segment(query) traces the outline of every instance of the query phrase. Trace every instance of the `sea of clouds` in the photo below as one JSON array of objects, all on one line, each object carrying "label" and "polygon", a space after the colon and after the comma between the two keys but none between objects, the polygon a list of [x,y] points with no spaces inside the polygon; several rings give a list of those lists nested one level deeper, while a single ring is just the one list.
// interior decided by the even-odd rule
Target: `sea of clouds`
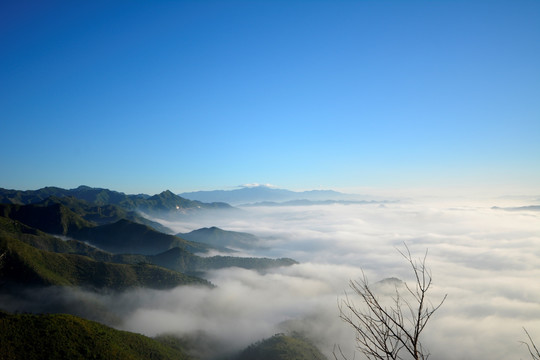
[{"label": "sea of clouds", "polygon": [[[427,264],[434,278],[429,296],[435,305],[447,294],[447,299],[428,325],[423,338],[424,345],[437,360],[482,359],[502,360],[528,358],[526,348],[519,342],[526,339],[523,326],[540,344],[540,211],[507,211],[491,207],[516,206],[503,199],[475,202],[463,200],[441,201],[432,198],[427,201],[407,201],[379,204],[250,207],[229,216],[181,219],[164,223],[177,233],[215,225],[226,230],[247,232],[258,236],[265,248],[244,255],[275,257],[289,257],[299,261],[298,265],[261,272],[232,268],[208,272],[206,276],[217,288],[181,287],[166,291],[138,290],[102,295],[56,289],[71,304],[89,302],[108,310],[108,322],[119,328],[152,336],[169,332],[201,341],[200,354],[206,356],[231,353],[261,339],[279,332],[298,331],[309,337],[330,359],[336,343],[352,359],[354,348],[354,331],[339,318],[338,304],[348,289],[348,281],[361,278],[363,272],[374,286],[382,279],[396,277],[410,284],[414,281],[410,266],[398,251],[406,244],[415,258],[422,258],[427,251]],[[531,205],[533,200],[524,199],[523,205]],[[89,314],[100,321],[100,314]]]},{"label": "sea of clouds", "polygon": [[435,359],[517,359],[526,357],[526,348],[519,343],[525,339],[524,326],[540,343],[540,213],[533,211],[507,211],[491,207],[530,205],[534,199],[522,199],[523,203],[501,198],[479,202],[462,199],[447,201],[432,198],[424,201],[405,201],[385,204],[290,206],[245,208],[233,217],[204,218],[166,223],[176,231],[187,231],[206,226],[216,226],[228,230],[247,232],[257,235],[267,248],[252,255],[275,257],[290,257],[300,261],[300,265],[272,270],[263,274],[241,269],[230,269],[211,272],[206,275],[218,287],[213,290],[179,288],[169,293],[175,300],[160,304],[154,301],[137,309],[124,324],[126,329],[141,331],[153,335],[165,330],[180,333],[202,331],[235,348],[280,331],[298,330],[308,334],[329,357],[334,345],[338,344],[350,355],[354,347],[354,332],[339,319],[338,302],[348,288],[348,280],[358,279],[363,271],[372,283],[392,276],[413,283],[410,265],[399,253],[407,245],[415,258],[422,258],[428,250],[427,263],[433,276],[434,285],[430,291],[430,299],[436,304],[447,294],[447,300],[429,323],[423,342]]}]

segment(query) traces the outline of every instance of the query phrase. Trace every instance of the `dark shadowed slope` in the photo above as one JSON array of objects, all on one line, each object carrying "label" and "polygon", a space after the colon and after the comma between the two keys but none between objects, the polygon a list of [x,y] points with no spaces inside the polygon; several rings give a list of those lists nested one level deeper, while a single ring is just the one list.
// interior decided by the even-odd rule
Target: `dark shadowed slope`
[{"label": "dark shadowed slope", "polygon": [[82,228],[87,227],[95,226],[95,224],[84,219],[64,205],[57,203],[53,203],[48,206],[36,204],[26,205],[0,204],[0,216],[16,220],[34,228],[53,234],[65,235],[76,232]]},{"label": "dark shadowed slope", "polygon": [[188,233],[178,233],[177,236],[190,241],[203,243],[222,248],[239,249],[252,249],[257,248],[260,241],[256,236],[248,233],[228,231],[215,227],[208,228],[201,228]]},{"label": "dark shadowed slope", "polygon": [[115,253],[124,253],[152,255],[166,251],[174,247],[180,247],[191,252],[204,252],[208,250],[210,246],[206,245],[187,241],[174,235],[170,235],[159,232],[147,226],[123,219],[113,223],[95,227],[81,229],[72,235],[75,239],[86,241],[104,250]]}]

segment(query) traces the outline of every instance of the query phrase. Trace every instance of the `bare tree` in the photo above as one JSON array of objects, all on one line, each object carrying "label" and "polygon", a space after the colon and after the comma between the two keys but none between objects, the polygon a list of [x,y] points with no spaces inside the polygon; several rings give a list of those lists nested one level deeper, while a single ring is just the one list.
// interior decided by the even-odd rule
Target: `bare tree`
[{"label": "bare tree", "polygon": [[[446,294],[437,305],[433,305],[427,298],[427,294],[432,284],[431,272],[426,266],[427,250],[423,258],[416,260],[412,258],[409,248],[405,244],[405,252],[397,250],[405,258],[412,268],[415,280],[415,287],[409,287],[406,282],[403,297],[396,285],[395,294],[390,301],[390,305],[385,305],[373,291],[364,273],[360,280],[350,282],[350,287],[363,303],[363,307],[357,307],[348,295],[339,303],[340,317],[354,328],[356,335],[357,348],[369,359],[382,360],[395,360],[406,359],[425,360],[429,358],[429,354],[422,344],[420,337],[432,315],[438,310],[446,299]],[[345,358],[343,352],[338,348],[340,357]],[[337,360],[338,356],[334,350],[334,356]]]},{"label": "bare tree", "polygon": [[533,340],[528,332],[525,328],[523,328],[529,340],[529,342],[523,342],[525,341],[520,342],[525,345],[526,345],[527,348],[531,357],[531,359],[536,360],[540,360],[540,352],[536,346]]}]

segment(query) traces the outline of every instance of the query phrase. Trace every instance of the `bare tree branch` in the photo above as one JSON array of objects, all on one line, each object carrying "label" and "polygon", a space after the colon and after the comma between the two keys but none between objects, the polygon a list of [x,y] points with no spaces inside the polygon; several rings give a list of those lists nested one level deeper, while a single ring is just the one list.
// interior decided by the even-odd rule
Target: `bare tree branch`
[{"label": "bare tree branch", "polygon": [[[364,273],[359,281],[350,281],[350,287],[361,300],[363,307],[359,309],[347,294],[339,305],[340,318],[353,327],[356,333],[357,348],[369,360],[400,360],[412,358],[416,360],[427,360],[429,355],[422,346],[421,335],[431,317],[444,303],[446,296],[434,307],[427,299],[427,294],[432,284],[432,274],[426,266],[427,250],[422,259],[414,260],[406,244],[405,251],[398,250],[412,268],[416,286],[410,287],[405,283],[406,294],[412,298],[410,300],[402,296],[397,286],[390,306],[384,305],[374,293]],[[339,348],[341,358],[346,358]],[[335,359],[338,355],[334,354]]]},{"label": "bare tree branch", "polygon": [[529,340],[530,344],[527,342],[521,341],[521,343],[525,345],[527,348],[532,359],[535,360],[540,360],[540,352],[536,346],[532,338],[528,332],[524,327],[523,329],[527,336]]}]

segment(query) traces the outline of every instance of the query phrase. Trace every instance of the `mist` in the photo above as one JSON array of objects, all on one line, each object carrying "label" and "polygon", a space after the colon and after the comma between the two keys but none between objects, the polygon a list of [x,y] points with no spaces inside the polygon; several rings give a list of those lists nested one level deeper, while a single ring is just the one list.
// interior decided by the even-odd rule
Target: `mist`
[{"label": "mist", "polygon": [[[348,351],[354,350],[353,331],[338,319],[337,301],[348,289],[348,280],[359,278],[363,270],[371,283],[390,277],[396,277],[409,283],[413,281],[410,267],[397,250],[407,245],[414,257],[423,257],[427,250],[427,262],[435,281],[429,298],[435,303],[448,294],[447,300],[431,321],[423,341],[434,357],[441,359],[459,359],[480,358],[503,359],[526,357],[526,351],[518,342],[525,339],[523,326],[538,340],[540,335],[540,225],[538,212],[494,210],[493,206],[525,206],[534,204],[527,197],[519,200],[499,198],[479,201],[429,199],[383,204],[263,207],[243,208],[242,216],[193,219],[187,222],[167,223],[178,232],[208,226],[217,226],[227,230],[249,232],[261,238],[267,249],[253,254],[259,256],[290,257],[300,262],[297,266],[278,269],[264,275],[242,270],[228,270],[208,274],[209,279],[218,286],[217,292],[224,297],[224,302],[241,303],[246,317],[234,312],[234,317],[247,318],[233,328],[240,330],[244,324],[249,334],[263,334],[261,324],[266,322],[269,333],[285,325],[309,330],[325,354],[330,355],[334,344],[339,344]],[[130,320],[130,328],[135,329],[135,317]],[[271,299],[267,305],[263,299]]]},{"label": "mist", "polygon": [[[524,327],[540,342],[540,213],[532,211],[502,211],[491,207],[508,205],[501,199],[479,202],[460,200],[446,202],[431,200],[381,204],[269,207],[252,207],[230,216],[206,217],[163,221],[164,225],[179,233],[213,225],[228,230],[252,233],[260,238],[265,248],[246,254],[252,256],[291,257],[301,264],[261,272],[232,268],[207,272],[205,276],[216,288],[182,286],[171,290],[136,289],[120,293],[96,294],[82,290],[56,289],[48,298],[58,298],[67,307],[79,304],[79,313],[122,329],[153,336],[168,333],[200,341],[196,353],[205,358],[231,354],[256,341],[279,332],[298,331],[309,337],[329,358],[336,343],[352,358],[355,344],[353,329],[339,319],[338,301],[349,291],[348,282],[365,275],[376,288],[378,281],[392,276],[413,284],[411,267],[399,253],[406,243],[414,258],[423,257],[427,250],[427,264],[431,270],[434,283],[429,295],[435,305],[447,294],[447,299],[428,325],[422,341],[435,359],[489,358],[495,360],[527,358],[526,348],[518,342],[525,339]],[[91,302],[99,311],[85,315],[85,302]],[[533,205],[524,199],[522,205]],[[4,297],[0,302],[10,302]]]}]

